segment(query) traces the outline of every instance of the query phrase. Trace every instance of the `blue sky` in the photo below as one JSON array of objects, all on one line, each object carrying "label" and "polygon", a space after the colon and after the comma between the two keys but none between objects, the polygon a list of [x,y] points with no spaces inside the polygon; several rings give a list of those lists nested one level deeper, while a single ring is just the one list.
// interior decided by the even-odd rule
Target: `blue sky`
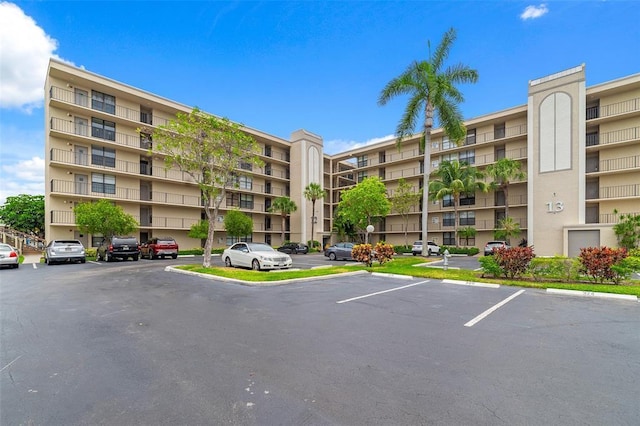
[{"label": "blue sky", "polygon": [[455,27],[459,36],[450,54],[449,63],[463,62],[479,71],[479,82],[461,87],[466,99],[461,108],[466,119],[526,103],[527,81],[585,63],[588,86],[640,72],[640,3],[636,1],[528,1],[319,2],[178,2],[20,1],[0,2],[0,205],[10,194],[44,194],[44,140],[43,89],[48,59],[52,56],[107,77],[238,122],[286,139],[300,127],[322,136],[326,152],[334,153],[392,136],[406,102],[400,98],[380,108],[376,100],[383,86],[412,62],[428,57],[428,39],[434,47],[448,28]]}]

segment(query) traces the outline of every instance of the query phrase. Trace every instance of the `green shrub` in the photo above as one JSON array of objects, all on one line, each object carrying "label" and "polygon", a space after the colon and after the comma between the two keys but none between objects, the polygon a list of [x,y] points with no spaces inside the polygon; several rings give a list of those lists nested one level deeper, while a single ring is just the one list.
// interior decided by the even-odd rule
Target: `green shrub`
[{"label": "green shrub", "polygon": [[[193,248],[195,249],[183,250],[179,250],[179,255],[203,255],[204,253],[204,249],[202,248]],[[213,254],[221,254],[224,250],[224,248],[215,248],[211,250],[212,255]]]},{"label": "green shrub", "polygon": [[312,252],[312,250],[319,250],[321,246],[321,244],[319,241],[315,240],[312,241],[310,240],[307,241],[307,245],[308,247],[310,252]]},{"label": "green shrub", "polygon": [[640,273],[640,257],[633,257],[629,256],[619,261],[615,264],[610,267],[615,274],[613,280],[615,284],[619,284],[623,281],[629,279],[633,273]]},{"label": "green shrub", "polygon": [[392,248],[394,248],[394,252],[398,254],[409,253],[413,252],[412,251],[412,246],[398,245],[397,245]]},{"label": "green shrub", "polygon": [[504,271],[500,266],[494,256],[483,256],[478,259],[482,269],[482,277],[485,277],[485,275],[490,275],[497,278],[505,275]]},{"label": "green shrub", "polygon": [[95,258],[97,254],[97,248],[86,248],[85,251],[86,257],[90,257]]},{"label": "green shrub", "polygon": [[469,256],[473,256],[479,253],[479,249],[475,247],[465,247],[445,246],[441,246],[440,254],[444,253],[445,250],[448,250],[450,254],[465,254]]},{"label": "green shrub", "polygon": [[563,257],[555,257],[543,258],[537,257],[532,259],[529,265],[529,272],[535,281],[539,281],[543,279],[550,279],[564,281],[564,282],[575,281],[579,276],[579,262],[575,259]]}]

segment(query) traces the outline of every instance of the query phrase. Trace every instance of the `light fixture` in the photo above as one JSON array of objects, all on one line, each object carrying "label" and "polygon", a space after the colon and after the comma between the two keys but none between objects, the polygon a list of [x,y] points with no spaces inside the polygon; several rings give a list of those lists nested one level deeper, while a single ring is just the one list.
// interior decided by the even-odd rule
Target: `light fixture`
[{"label": "light fixture", "polygon": [[73,88],[73,86],[69,83],[67,83],[67,87],[69,88]]},{"label": "light fixture", "polygon": [[67,142],[67,145],[69,146],[73,145],[69,142]]},{"label": "light fixture", "polygon": [[70,171],[67,172],[68,175],[72,175],[73,173]]},{"label": "light fixture", "polygon": [[71,113],[67,113],[67,116],[70,117],[73,115]]}]

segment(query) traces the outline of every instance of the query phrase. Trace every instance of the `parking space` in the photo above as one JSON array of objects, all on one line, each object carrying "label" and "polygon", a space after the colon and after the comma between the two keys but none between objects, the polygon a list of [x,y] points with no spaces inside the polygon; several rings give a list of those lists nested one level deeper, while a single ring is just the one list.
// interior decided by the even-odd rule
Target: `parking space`
[{"label": "parking space", "polygon": [[[40,424],[135,423],[207,423],[206,419],[235,424],[633,424],[640,414],[635,390],[640,379],[640,341],[636,338],[640,303],[555,296],[533,289],[470,286],[425,279],[403,279],[382,275],[347,276],[274,287],[243,286],[164,272],[166,264],[201,262],[201,258],[173,259],[47,266],[3,271],[0,293],[4,351],[0,355],[2,424],[36,423]],[[334,263],[319,255],[297,255],[294,259],[306,264]],[[49,406],[59,407],[52,415]]]}]

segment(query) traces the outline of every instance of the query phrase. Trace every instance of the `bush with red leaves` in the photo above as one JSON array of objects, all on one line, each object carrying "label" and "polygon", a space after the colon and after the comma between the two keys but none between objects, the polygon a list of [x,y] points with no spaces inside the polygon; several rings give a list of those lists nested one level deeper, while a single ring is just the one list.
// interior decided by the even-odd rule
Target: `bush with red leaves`
[{"label": "bush with red leaves", "polygon": [[502,247],[494,249],[494,255],[497,262],[500,267],[504,272],[505,276],[509,278],[514,278],[519,276],[526,272],[529,266],[530,261],[535,257],[532,247],[521,247],[510,247],[508,248]]},{"label": "bush with red leaves", "polygon": [[626,258],[628,254],[626,248],[619,248],[617,249],[604,246],[602,247],[591,247],[581,248],[579,258],[581,266],[580,272],[586,274],[591,281],[602,283],[606,280],[615,282],[619,282],[619,277],[612,267]]},{"label": "bush with red leaves", "polygon": [[374,252],[375,250],[375,258],[381,265],[393,259],[394,254],[395,250],[393,245],[382,242],[378,242],[375,247]]},{"label": "bush with red leaves", "polygon": [[351,257],[356,261],[364,263],[366,266],[371,267],[374,258],[371,244],[359,244],[354,246],[352,250]]}]

